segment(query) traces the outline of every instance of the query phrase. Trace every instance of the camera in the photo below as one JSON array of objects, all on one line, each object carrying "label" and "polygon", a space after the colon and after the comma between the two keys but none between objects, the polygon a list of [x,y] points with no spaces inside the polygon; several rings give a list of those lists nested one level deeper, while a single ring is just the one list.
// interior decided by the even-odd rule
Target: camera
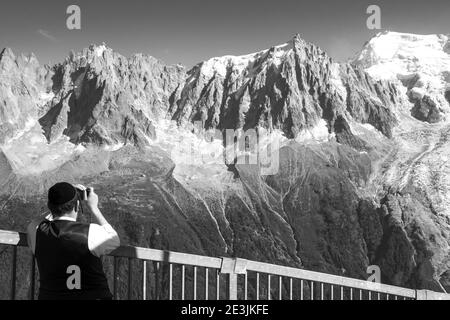
[{"label": "camera", "polygon": [[86,201],[90,193],[90,189],[89,187],[84,190],[79,188],[76,188],[78,196],[80,200]]}]

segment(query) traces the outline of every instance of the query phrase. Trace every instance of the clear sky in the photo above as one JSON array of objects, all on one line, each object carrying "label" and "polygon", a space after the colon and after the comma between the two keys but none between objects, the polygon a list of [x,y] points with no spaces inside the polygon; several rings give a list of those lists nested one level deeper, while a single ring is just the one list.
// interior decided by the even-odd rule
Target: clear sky
[{"label": "clear sky", "polygon": [[[381,29],[422,34],[439,33],[450,34],[450,0],[429,0],[425,1],[405,0],[269,0],[137,0],[115,1],[97,0],[93,1],[71,0],[43,0],[35,1],[14,0],[2,3],[0,11],[0,48],[11,47],[16,52],[34,52],[42,63],[54,63],[62,61],[70,50],[78,51],[92,43],[100,44],[104,42],[113,49],[127,56],[140,52],[152,55],[168,63],[181,63],[189,67],[207,58],[229,54],[239,55],[254,52],[285,42],[297,32],[306,40],[320,46],[337,60],[345,60],[354,55],[377,31],[366,28],[366,9],[371,3],[381,6]],[[81,6],[82,30],[67,30],[66,25],[66,9],[71,3]]]}]

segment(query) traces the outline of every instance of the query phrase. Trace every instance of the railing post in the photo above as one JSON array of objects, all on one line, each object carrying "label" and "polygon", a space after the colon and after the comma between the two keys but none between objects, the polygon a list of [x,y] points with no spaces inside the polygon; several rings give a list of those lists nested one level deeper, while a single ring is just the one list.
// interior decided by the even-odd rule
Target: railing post
[{"label": "railing post", "polygon": [[30,282],[30,300],[34,300],[35,290],[35,267],[36,269],[35,263],[35,259],[34,255],[31,255],[31,265]]},{"label": "railing post", "polygon": [[416,290],[416,300],[427,300],[427,295],[426,290]]},{"label": "railing post", "polygon": [[117,282],[118,274],[118,259],[115,255],[113,258],[113,299],[116,300],[118,299],[118,286]]},{"label": "railing post", "polygon": [[222,257],[222,262],[221,266],[220,273],[227,274],[228,276],[227,290],[228,300],[237,300],[237,295],[238,287],[237,280],[238,274],[246,274],[247,272],[246,268],[247,264],[247,260],[238,258],[234,258]]},{"label": "railing post", "polygon": [[229,273],[231,274],[228,274],[228,299],[231,300],[237,300],[237,274],[233,273]]},{"label": "railing post", "polygon": [[142,300],[147,300],[147,262],[146,260],[142,260],[143,264],[142,282]]},{"label": "railing post", "polygon": [[132,296],[132,258],[128,258],[128,282],[127,287],[128,285],[127,292],[127,300],[131,300]]},{"label": "railing post", "polygon": [[13,246],[12,249],[12,259],[11,278],[11,282],[10,299],[13,300],[15,299],[16,293],[16,277],[17,257],[17,246]]}]

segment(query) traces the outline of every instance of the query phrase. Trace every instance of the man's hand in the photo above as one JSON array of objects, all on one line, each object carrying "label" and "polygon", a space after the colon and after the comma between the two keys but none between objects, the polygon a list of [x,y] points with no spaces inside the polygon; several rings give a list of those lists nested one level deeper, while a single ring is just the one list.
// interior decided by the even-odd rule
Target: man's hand
[{"label": "man's hand", "polygon": [[83,191],[87,189],[84,185],[78,184],[74,184],[73,186],[77,189],[83,190]]},{"label": "man's hand", "polygon": [[89,208],[92,212],[93,211],[96,209],[98,209],[98,200],[99,202],[98,195],[94,192],[94,188],[92,187],[87,188],[89,191],[87,199],[87,204]]},{"label": "man's hand", "polygon": [[76,188],[85,192],[86,201],[88,206],[90,210],[97,209],[98,207],[98,195],[94,192],[94,188],[92,187],[86,187],[80,184],[76,184],[75,187]]},{"label": "man's hand", "polygon": [[77,193],[78,192],[81,190],[83,193],[82,197],[78,200],[83,201],[87,200],[87,189],[84,185],[78,184],[74,184],[76,185],[72,185],[77,189]]},{"label": "man's hand", "polygon": [[107,225],[108,223],[102,214],[98,207],[98,204],[99,200],[98,195],[94,192],[94,188],[92,187],[88,187],[89,194],[87,198],[87,205],[90,210],[95,218],[98,224],[101,225]]},{"label": "man's hand", "polygon": [[86,202],[88,207],[99,225],[104,225],[108,224],[108,223],[102,214],[98,207],[98,204],[99,200],[98,195],[94,192],[94,188],[90,187],[86,188],[85,186],[78,184],[74,186],[79,189],[83,190],[88,193],[87,199]]}]

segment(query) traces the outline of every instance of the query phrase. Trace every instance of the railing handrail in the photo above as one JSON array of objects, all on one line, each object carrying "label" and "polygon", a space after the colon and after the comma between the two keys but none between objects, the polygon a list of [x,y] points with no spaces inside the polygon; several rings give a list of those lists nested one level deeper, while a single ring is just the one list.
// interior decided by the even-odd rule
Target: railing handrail
[{"label": "railing handrail", "polygon": [[221,269],[222,258],[218,258],[200,255],[183,253],[178,252],[130,246],[121,246],[107,255],[111,256],[133,258],[143,260],[149,260],[159,262],[163,262],[175,264],[181,264],[201,267]]},{"label": "railing handrail", "polygon": [[26,233],[13,231],[5,230],[1,230],[0,228],[0,244],[6,245],[23,246],[28,246]]},{"label": "railing handrail", "polygon": [[[414,299],[427,296],[427,291],[429,295],[434,294],[441,299],[449,298],[450,296],[427,290],[417,290],[362,280],[302,269],[237,258],[221,258],[154,249],[130,246],[121,246],[109,254],[109,256],[130,258],[175,264],[195,266],[199,267],[221,269],[221,272],[239,274],[245,273],[248,271],[273,275],[283,277],[305,280],[351,288],[355,289],[372,291],[392,295],[401,296]],[[26,233],[4,230],[0,230],[0,244],[16,246],[28,246]]]},{"label": "railing handrail", "polygon": [[319,272],[302,269],[283,266],[247,260],[247,270],[257,272],[271,274],[290,278],[294,278],[324,283],[357,289],[368,290],[393,295],[397,295],[411,298],[415,298],[417,290],[385,284],[372,282],[358,279]]}]

